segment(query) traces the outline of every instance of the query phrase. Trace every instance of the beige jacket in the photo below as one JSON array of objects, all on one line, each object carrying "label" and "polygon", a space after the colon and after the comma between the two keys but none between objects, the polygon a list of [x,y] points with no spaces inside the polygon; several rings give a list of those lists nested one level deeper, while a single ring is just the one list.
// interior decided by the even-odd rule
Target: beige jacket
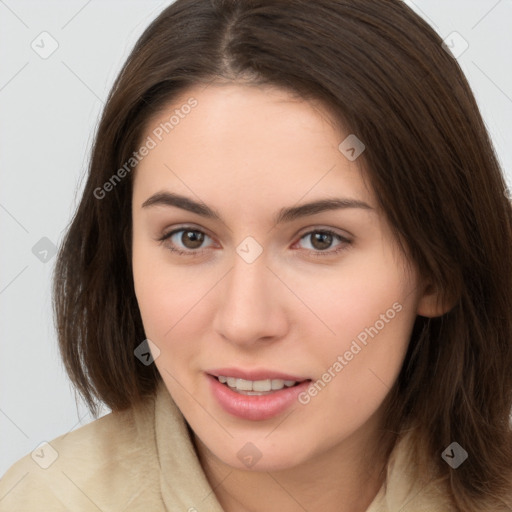
[{"label": "beige jacket", "polygon": [[[162,382],[155,399],[130,410],[108,414],[78,429],[59,437],[16,462],[0,480],[0,512],[117,512],[121,511],[160,512],[223,512],[205,476],[196,454],[183,417]],[[396,447],[389,460],[387,481],[366,512],[449,512],[453,510],[440,489],[426,482],[412,481],[406,470],[407,454],[406,437]]]}]

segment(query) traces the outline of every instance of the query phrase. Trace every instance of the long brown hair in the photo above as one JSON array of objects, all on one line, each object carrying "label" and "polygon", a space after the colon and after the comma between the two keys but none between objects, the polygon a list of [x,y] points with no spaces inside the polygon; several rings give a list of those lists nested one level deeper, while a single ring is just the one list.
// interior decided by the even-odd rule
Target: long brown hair
[{"label": "long brown hair", "polygon": [[[512,438],[510,422],[512,402],[512,216],[503,176],[472,92],[456,60],[442,46],[442,38],[400,0],[177,0],[158,16],[139,39],[112,88],[96,134],[86,187],[57,258],[54,283],[54,307],[61,353],[71,379],[95,416],[99,399],[115,410],[123,410],[154,394],[160,377],[154,365],[144,366],[134,355],[134,349],[146,338],[134,292],[131,264],[131,203],[133,172],[128,171],[103,194],[112,175],[134,155],[149,119],[188,87],[217,80],[240,81],[278,86],[307,99],[321,100],[336,119],[367,145],[361,158],[375,194],[393,229],[420,272],[455,304],[445,315],[431,319],[417,317],[402,370],[388,396],[385,430],[397,435],[407,429],[414,433],[417,458],[435,464],[458,508],[465,511],[504,510],[512,479]],[[455,440],[470,456],[457,470],[442,461],[441,452]]]}]

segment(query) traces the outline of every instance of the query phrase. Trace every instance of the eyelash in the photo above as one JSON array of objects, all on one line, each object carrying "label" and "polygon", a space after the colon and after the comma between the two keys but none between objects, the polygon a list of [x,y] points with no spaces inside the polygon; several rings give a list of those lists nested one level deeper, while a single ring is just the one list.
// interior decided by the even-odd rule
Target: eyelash
[{"label": "eyelash", "polygon": [[[352,244],[350,240],[331,230],[327,229],[316,229],[303,234],[299,239],[299,241],[308,236],[317,233],[330,235],[342,242],[333,250],[314,250],[306,249],[313,257],[324,257],[336,255],[346,249],[346,245]],[[172,237],[175,234],[184,231],[190,231],[203,234],[209,236],[201,230],[191,227],[184,226],[162,235],[157,241],[162,244]],[[178,249],[170,245],[166,245],[167,249],[176,254],[193,257],[200,256],[206,249],[190,250],[184,250]]]}]

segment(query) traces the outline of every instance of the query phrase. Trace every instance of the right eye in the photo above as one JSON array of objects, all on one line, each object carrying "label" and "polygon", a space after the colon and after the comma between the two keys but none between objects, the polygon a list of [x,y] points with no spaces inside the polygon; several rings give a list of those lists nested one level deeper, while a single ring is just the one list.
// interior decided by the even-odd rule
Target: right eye
[{"label": "right eye", "polygon": [[195,256],[202,254],[205,250],[200,247],[206,238],[204,237],[211,238],[202,231],[192,227],[185,227],[187,226],[175,229],[161,236],[158,241],[171,251],[180,255]]}]

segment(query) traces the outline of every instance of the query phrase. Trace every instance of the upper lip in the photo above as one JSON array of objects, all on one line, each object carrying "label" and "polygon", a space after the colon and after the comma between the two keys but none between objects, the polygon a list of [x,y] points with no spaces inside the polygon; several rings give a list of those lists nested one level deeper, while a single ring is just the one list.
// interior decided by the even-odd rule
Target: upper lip
[{"label": "upper lip", "polygon": [[220,368],[209,370],[206,373],[216,377],[221,376],[238,378],[252,381],[272,379],[277,379],[300,382],[307,380],[310,378],[292,375],[268,369],[250,370],[235,368]]}]

